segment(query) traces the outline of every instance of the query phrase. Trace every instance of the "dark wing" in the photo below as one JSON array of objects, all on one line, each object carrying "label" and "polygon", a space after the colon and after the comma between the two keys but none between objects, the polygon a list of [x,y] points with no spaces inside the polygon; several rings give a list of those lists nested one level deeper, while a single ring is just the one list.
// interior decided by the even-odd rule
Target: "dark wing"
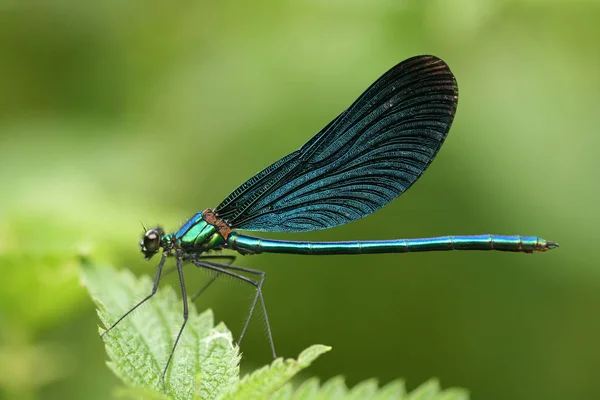
[{"label": "dark wing", "polygon": [[375,82],[349,107],[298,150],[284,157],[246,181],[228,196],[215,210],[218,216],[224,219],[234,228],[257,231],[288,232],[317,230],[341,225],[365,216],[379,209],[400,195],[416,181],[430,164],[447,136],[457,107],[458,93],[456,81],[448,66],[440,59],[433,56],[417,56],[399,63]]}]

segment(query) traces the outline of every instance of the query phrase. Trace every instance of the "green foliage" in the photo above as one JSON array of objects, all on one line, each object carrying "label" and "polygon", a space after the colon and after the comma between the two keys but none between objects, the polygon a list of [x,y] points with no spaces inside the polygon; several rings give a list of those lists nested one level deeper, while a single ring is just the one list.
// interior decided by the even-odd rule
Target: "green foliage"
[{"label": "green foliage", "polygon": [[[228,400],[251,399],[366,399],[455,400],[468,399],[465,391],[456,389],[441,392],[437,381],[430,381],[407,396],[403,383],[395,381],[379,389],[376,380],[368,380],[349,390],[341,377],[334,378],[320,386],[317,379],[309,379],[294,390],[290,381],[297,373],[306,368],[322,354],[329,351],[330,347],[322,345],[314,345],[303,351],[297,359],[278,359],[240,379],[239,374],[240,349],[233,344],[232,335],[223,323],[214,326],[212,311],[208,310],[198,314],[194,306],[190,305],[190,317],[166,376],[167,393],[162,394],[161,376],[178,329],[181,323],[180,301],[171,287],[164,287],[150,301],[123,321],[105,337],[106,349],[110,359],[107,366],[128,386],[117,390],[115,397],[122,399],[182,399],[211,399]],[[151,291],[153,281],[147,276],[138,279],[129,271],[119,271],[106,267],[97,267],[84,261],[82,271],[82,278],[98,308],[98,314],[104,326],[109,326],[133,305]]]},{"label": "green foliage", "polygon": [[265,366],[245,377],[223,397],[223,400],[265,398],[273,394],[297,373],[301,370],[307,367],[320,355],[330,350],[330,347],[319,345],[314,345],[301,353],[297,360],[288,359],[284,360],[280,358],[275,360],[270,366]]},{"label": "green foliage", "polygon": [[[110,359],[108,366],[126,385],[162,391],[161,377],[182,319],[180,301],[171,287],[165,287],[160,290],[153,299],[138,309],[105,337],[106,348]],[[192,304],[188,324],[175,353],[166,377],[167,394],[177,399],[191,399],[196,394],[204,398],[214,398],[237,381],[239,373],[239,353],[232,340],[231,334],[222,323],[214,327],[212,311],[208,310],[199,315]],[[86,264],[83,268],[83,279],[98,307],[98,313],[104,326],[109,326],[132,306],[151,292],[152,282],[148,276],[137,279],[128,271],[118,272],[109,268],[98,268]]]},{"label": "green foliage", "polygon": [[[252,174],[299,147],[352,101],[383,71],[406,57],[430,52],[447,60],[459,82],[460,100],[452,131],[434,163],[420,181],[397,201],[365,219],[331,230],[269,238],[297,240],[355,240],[484,233],[539,235],[562,243],[561,250],[533,257],[483,252],[309,258],[280,255],[241,258],[241,265],[266,271],[268,276],[264,292],[280,354],[295,355],[308,337],[318,337],[336,350],[310,367],[310,375],[323,376],[344,372],[353,387],[359,377],[385,377],[385,383],[399,373],[415,384],[433,372],[444,382],[462,382],[484,400],[597,399],[600,383],[594,373],[600,357],[600,324],[594,322],[600,300],[600,253],[596,249],[600,195],[599,119],[600,91],[598,44],[600,9],[596,1],[553,0],[479,1],[318,0],[253,2],[249,1],[6,1],[0,4],[0,398],[40,400],[67,399],[105,400],[116,379],[103,362],[107,358],[95,331],[98,321],[84,288],[80,287],[78,255],[83,248],[98,264],[117,265],[150,274],[154,263],[142,262],[139,251],[140,222],[175,229],[193,213],[215,205]],[[224,281],[207,292],[207,304],[218,306],[219,321],[239,321],[241,304],[249,293],[230,289]],[[241,350],[256,355],[265,344],[260,329],[251,329]]]},{"label": "green foliage", "polygon": [[[78,284],[78,274],[79,258],[73,245],[76,239],[55,236],[56,231],[62,234],[66,231],[55,218],[34,213],[24,215],[14,212],[6,216],[7,207],[3,203],[10,194],[4,194],[0,201],[0,278],[0,393],[5,393],[8,398],[33,398],[38,390],[49,384],[59,381],[71,373],[70,356],[67,346],[54,340],[39,337],[39,333],[66,321],[80,309],[85,293]],[[48,232],[53,232],[50,238],[43,235]]]},{"label": "green foliage", "polygon": [[468,393],[464,390],[455,388],[442,391],[437,380],[433,379],[427,382],[408,394],[402,381],[393,381],[380,388],[376,380],[372,379],[364,381],[349,389],[345,383],[343,377],[335,377],[320,385],[318,379],[314,378],[307,380],[294,390],[292,384],[288,383],[273,396],[270,400],[359,400],[363,399],[380,400],[468,400]]}]

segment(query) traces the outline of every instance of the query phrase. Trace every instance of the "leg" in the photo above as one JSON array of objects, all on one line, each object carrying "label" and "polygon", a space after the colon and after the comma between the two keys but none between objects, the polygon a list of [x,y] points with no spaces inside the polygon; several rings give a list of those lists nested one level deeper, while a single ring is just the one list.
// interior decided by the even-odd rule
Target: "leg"
[{"label": "leg", "polygon": [[217,272],[214,276],[212,276],[210,280],[195,293],[191,299],[191,302],[194,303],[201,294],[220,276],[220,273]]},{"label": "leg", "polygon": [[172,359],[179,340],[181,336],[188,319],[188,307],[186,289],[184,280],[182,260],[178,255],[176,260],[180,283],[181,287],[183,306],[183,322],[181,326],[175,341],[168,359],[162,374],[163,391],[166,393],[166,383],[165,379],[168,368],[170,363]]},{"label": "leg", "polygon": [[[224,259],[228,261],[226,265],[229,265],[236,261],[236,256],[232,255],[191,255],[191,256],[183,258],[183,261],[199,260]],[[167,276],[178,269],[175,267],[171,267],[164,272],[163,276]],[[192,302],[200,295],[196,294],[192,300]],[[210,285],[205,286],[208,287]]]},{"label": "leg", "polygon": [[[200,260],[221,259],[225,259],[230,261],[226,265],[231,265],[235,260],[237,256],[229,255],[206,255],[204,256],[199,256],[193,259],[196,260]],[[210,280],[193,295],[191,302],[194,303],[201,294],[221,275],[218,271]],[[221,263],[216,265],[222,265]]]},{"label": "leg", "polygon": [[213,254],[209,255],[205,255],[193,256],[192,259],[195,260],[201,260],[199,261],[206,260],[214,260],[221,259],[228,260],[227,264],[225,265],[230,265],[235,262],[237,256],[233,255],[220,255],[222,254],[216,255],[211,255]]},{"label": "leg", "polygon": [[[253,301],[246,321],[238,342],[238,346],[240,344],[245,334],[258,300],[260,298],[262,308],[265,319],[269,341],[274,359],[276,358],[276,354],[270,326],[262,292],[262,288],[266,275],[263,271],[256,270],[230,265],[216,263],[208,261],[192,261],[193,264],[199,267],[208,269],[231,276],[252,285],[256,288],[256,294]],[[231,271],[238,271],[260,276],[260,280],[258,282],[238,273]]]},{"label": "leg", "polygon": [[[257,289],[257,293],[254,299],[249,312],[249,316],[245,324],[239,339],[238,344],[239,344],[245,334],[252,316],[258,299],[260,298],[262,307],[264,312],[265,320],[274,358],[276,358],[271,333],[270,326],[267,315],[264,299],[262,295],[262,286],[266,277],[265,271],[256,270],[237,266],[220,264],[208,261],[203,262],[214,267],[244,272],[255,275],[260,276],[260,281],[249,280]],[[231,275],[239,279],[244,276],[237,274]]]},{"label": "leg", "polygon": [[157,291],[160,279],[163,266],[167,258],[167,254],[163,252],[163,255],[159,263],[157,273],[155,279],[154,285],[151,293],[132,308],[123,315],[114,323],[100,335],[102,337],[114,328],[119,323],[125,318],[132,312],[145,302],[151,298]]}]

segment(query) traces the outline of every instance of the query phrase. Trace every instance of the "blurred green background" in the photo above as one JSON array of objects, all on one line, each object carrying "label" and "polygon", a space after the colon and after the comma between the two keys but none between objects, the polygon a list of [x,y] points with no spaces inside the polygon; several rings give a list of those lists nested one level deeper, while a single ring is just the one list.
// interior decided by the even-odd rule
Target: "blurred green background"
[{"label": "blurred green background", "polygon": [[[366,256],[314,257],[267,255],[238,258],[238,264],[267,271],[265,294],[278,354],[291,358],[313,342],[333,345],[333,351],[319,360],[307,373],[324,378],[343,373],[350,385],[372,376],[383,382],[405,376],[411,389],[434,375],[445,385],[467,387],[475,399],[592,399],[600,395],[600,317],[600,258],[595,243],[600,234],[598,207],[600,72],[600,5],[595,1],[477,0],[411,2],[386,0],[305,0],[293,2],[35,1],[1,0],[0,15],[0,399],[106,399],[118,383],[107,368],[94,307],[78,280],[77,254],[87,253],[96,262],[154,275],[156,260],[144,263],[139,252],[140,222],[175,229],[193,213],[218,204],[227,194],[254,173],[301,145],[349,104],[374,80],[397,62],[417,54],[434,54],[446,60],[459,80],[460,104],[449,138],[428,172],[401,198],[370,217],[339,228],[307,234],[266,235],[286,239],[334,240],[391,238],[484,233],[537,235],[561,243],[560,250],[533,255],[469,252]],[[197,302],[199,309],[210,307],[238,335],[253,291],[225,278]],[[257,317],[243,345],[245,370],[271,361],[263,322]],[[207,276],[189,269],[187,281],[191,291]]]}]

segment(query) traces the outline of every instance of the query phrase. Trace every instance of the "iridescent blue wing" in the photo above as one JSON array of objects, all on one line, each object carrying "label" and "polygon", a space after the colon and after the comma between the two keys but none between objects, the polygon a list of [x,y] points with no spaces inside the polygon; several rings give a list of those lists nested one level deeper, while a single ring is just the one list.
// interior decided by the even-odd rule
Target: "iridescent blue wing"
[{"label": "iridescent blue wing", "polygon": [[430,164],[447,136],[457,107],[458,93],[456,81],[448,66],[441,59],[431,56],[417,56],[404,61],[394,67],[377,80],[349,107],[298,150],[284,157],[246,181],[228,196],[215,210],[218,216],[224,219],[234,228],[247,230],[280,232],[308,231],[328,228],[344,224],[365,216],[379,209],[400,195],[416,181]]}]

